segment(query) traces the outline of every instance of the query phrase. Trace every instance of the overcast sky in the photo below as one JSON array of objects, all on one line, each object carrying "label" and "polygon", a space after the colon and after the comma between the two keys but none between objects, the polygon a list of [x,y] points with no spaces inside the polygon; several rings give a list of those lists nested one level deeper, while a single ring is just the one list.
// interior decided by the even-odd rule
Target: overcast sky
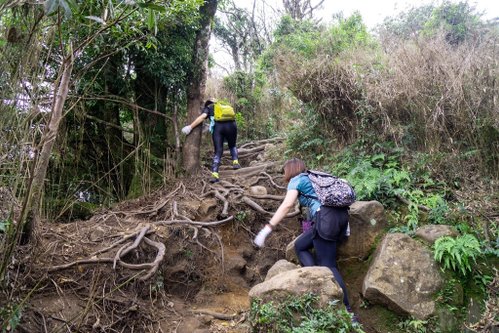
[{"label": "overcast sky", "polygon": [[[344,17],[348,17],[355,11],[359,11],[365,23],[369,29],[373,29],[377,25],[383,22],[386,17],[393,16],[410,8],[432,3],[436,5],[441,4],[443,1],[417,0],[344,0],[325,0],[320,11],[315,14],[322,18],[322,22],[329,22],[335,13],[343,12]],[[484,12],[483,19],[489,19],[499,17],[499,0],[472,0],[467,2],[476,8],[478,12]],[[212,39],[210,44],[212,55],[213,53],[216,62],[230,67],[230,56]],[[237,6],[250,9],[253,4],[253,0],[234,0]],[[282,0],[265,0],[265,2],[274,6],[282,6]],[[320,0],[312,0],[312,3],[318,3]],[[459,3],[459,0],[450,0],[454,3]]]},{"label": "overcast sky", "polygon": [[[346,17],[350,15],[356,10],[360,12],[366,25],[370,28],[374,28],[378,24],[382,22],[386,16],[393,16],[400,12],[410,8],[432,3],[438,5],[444,1],[416,0],[349,0],[345,1],[333,0],[325,0],[322,6],[322,10],[318,13],[326,22],[331,20],[334,13],[343,12]],[[487,19],[499,16],[499,0],[470,0],[469,4],[476,7],[478,11],[486,11],[484,17]],[[234,0],[238,6],[248,8],[252,6],[254,0]],[[282,6],[282,0],[266,0],[267,3],[274,3]],[[459,3],[461,0],[450,0],[454,3]],[[312,4],[320,2],[318,0],[312,0]]]},{"label": "overcast sky", "polygon": [[[326,0],[323,5],[322,16],[325,21],[329,21],[333,14],[342,11],[346,17],[353,13],[356,9],[360,12],[364,22],[369,28],[374,28],[377,24],[382,23],[385,17],[395,15],[410,8],[432,3],[439,4],[443,1],[409,0],[358,0],[340,1]],[[486,11],[484,18],[489,19],[499,16],[499,0],[476,0],[467,2],[476,8],[479,12]],[[236,0],[239,3],[247,3],[252,1]],[[452,1],[451,2],[457,3],[460,1]]]}]

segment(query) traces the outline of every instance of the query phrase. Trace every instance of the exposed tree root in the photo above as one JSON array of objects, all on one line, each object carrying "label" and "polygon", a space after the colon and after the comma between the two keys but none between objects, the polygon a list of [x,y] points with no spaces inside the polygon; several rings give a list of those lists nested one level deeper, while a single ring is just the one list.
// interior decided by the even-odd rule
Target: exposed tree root
[{"label": "exposed tree root", "polygon": [[[249,198],[250,197],[245,196],[241,197],[242,201],[255,210],[260,213],[269,216],[273,216],[274,212],[271,212],[267,211],[254,201]],[[295,207],[295,211],[286,215],[286,218],[290,218],[298,216],[300,213],[299,207]]]},{"label": "exposed tree root", "polygon": [[[257,212],[267,217],[272,216],[273,212],[265,210],[256,200],[262,200],[281,201],[285,197],[280,195],[246,195],[248,189],[241,183],[239,179],[248,179],[253,176],[258,176],[253,185],[262,180],[280,190],[286,189],[277,183],[267,170],[275,169],[276,163],[269,162],[236,170],[224,170],[220,183],[210,184],[200,179],[201,191],[196,193],[186,190],[186,186],[181,182],[169,193],[161,195],[149,204],[140,209],[116,209],[96,217],[97,223],[117,223],[123,230],[128,225],[138,225],[137,229],[131,233],[122,236],[111,244],[91,253],[89,258],[76,260],[65,264],[52,266],[48,268],[49,273],[82,265],[111,264],[114,270],[117,266],[136,271],[144,271],[134,276],[139,280],[143,281],[148,279],[156,273],[165,256],[166,248],[162,241],[152,239],[160,234],[164,235],[164,228],[183,227],[193,230],[191,238],[196,245],[219,258],[223,275],[225,270],[224,265],[225,256],[223,243],[221,237],[212,228],[234,220],[234,216],[230,215],[230,210],[236,204],[245,204]],[[218,215],[221,219],[209,220],[195,220],[191,207],[183,205],[186,197],[190,197],[199,202],[205,201],[209,198],[213,198],[221,203]],[[144,250],[142,244],[152,247],[157,251],[153,262],[128,263],[124,260],[132,251],[136,251],[139,259]],[[277,138],[244,145],[240,147],[240,154],[255,154],[263,151],[267,143],[277,142],[282,139]],[[219,245],[219,249],[215,250],[202,243],[198,237],[200,229],[204,230],[207,237],[212,237]],[[298,208],[286,217],[294,217],[301,213]],[[117,251],[112,255],[102,255],[113,250]],[[191,210],[189,212],[181,212],[179,208]],[[110,235],[105,238],[114,238],[117,236]],[[163,233],[157,233],[161,229]]]},{"label": "exposed tree root", "polygon": [[265,172],[261,172],[260,174],[266,177],[260,177],[255,180],[252,184],[253,185],[257,184],[260,180],[265,179],[269,179],[269,180],[274,187],[281,190],[285,190],[287,188],[283,186],[281,186],[275,183],[274,179],[269,174]]},{"label": "exposed tree root", "polygon": [[90,259],[84,259],[72,262],[67,264],[61,265],[53,266],[49,268],[48,269],[49,272],[53,272],[55,271],[62,270],[73,267],[74,266],[87,264],[106,263],[111,263],[114,261],[113,258],[92,258]]},{"label": "exposed tree root", "polygon": [[134,242],[130,245],[121,247],[116,254],[113,263],[113,270],[114,268],[115,270],[117,261],[118,261],[132,250],[137,248],[144,237],[146,233],[149,229],[149,226],[144,226],[138,233]]},{"label": "exposed tree root", "polygon": [[[148,273],[138,279],[141,281],[148,280],[157,270],[165,254],[166,249],[164,243],[153,241],[145,236],[149,231],[150,226],[145,226],[132,236],[136,237],[135,241],[131,244],[126,244],[118,250],[114,258],[93,258],[75,261],[64,265],[53,266],[48,269],[49,272],[66,269],[77,265],[103,263],[113,263],[113,269],[115,269],[117,264],[128,269],[139,270],[148,269]],[[138,247],[142,241],[143,241],[150,246],[157,248],[157,253],[154,261],[150,263],[136,264],[130,264],[123,261],[122,258],[130,252]],[[116,243],[111,247],[104,248],[107,251],[118,244]],[[95,253],[101,253],[105,251],[98,251]],[[131,238],[129,235],[127,239]]]},{"label": "exposed tree root", "polygon": [[285,197],[286,196],[268,195],[249,195],[247,196],[252,198],[259,199],[267,199],[271,200],[282,201]]},{"label": "exposed tree root", "polygon": [[228,314],[220,313],[212,311],[206,310],[201,310],[195,309],[190,311],[193,313],[198,314],[208,315],[220,320],[231,321],[229,320],[234,320],[240,316],[240,313],[232,314]]},{"label": "exposed tree root", "polygon": [[153,224],[158,225],[162,225],[166,226],[168,225],[179,224],[192,225],[205,227],[216,226],[230,221],[234,219],[233,215],[228,217],[222,220],[209,222],[203,222],[187,220],[173,220],[157,221],[153,222]]},{"label": "exposed tree root", "polygon": [[[108,251],[115,247],[131,238],[135,237],[136,235],[135,233],[126,236],[119,240],[109,246],[99,250],[91,254],[92,257],[97,255]],[[153,233],[153,231],[151,230],[149,230],[145,233],[148,234]]]}]

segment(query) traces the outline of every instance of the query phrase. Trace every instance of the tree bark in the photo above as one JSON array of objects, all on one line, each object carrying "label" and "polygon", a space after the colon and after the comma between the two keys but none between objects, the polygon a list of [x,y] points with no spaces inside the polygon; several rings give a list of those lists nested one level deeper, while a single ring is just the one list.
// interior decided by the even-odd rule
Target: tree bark
[{"label": "tree bark", "polygon": [[[207,74],[207,68],[209,48],[209,41],[211,33],[211,24],[216,11],[218,0],[206,0],[203,6],[200,7],[200,27],[196,34],[192,63],[193,64],[190,82],[187,92],[187,119],[189,124],[200,115],[200,111],[203,103]],[[197,126],[187,137],[183,149],[183,165],[186,172],[192,174],[198,172],[200,165],[200,150],[202,126]]]},{"label": "tree bark", "polygon": [[35,160],[35,166],[31,183],[28,192],[27,201],[24,205],[19,225],[23,228],[22,237],[22,242],[25,243],[33,238],[33,232],[36,227],[36,223],[39,219],[39,214],[40,202],[42,195],[45,180],[53,147],[58,134],[60,122],[63,118],[63,108],[68,94],[70,81],[73,65],[73,58],[66,58],[61,65],[61,77],[54,90],[54,99],[49,122],[43,135],[40,142],[40,151],[38,156]]}]

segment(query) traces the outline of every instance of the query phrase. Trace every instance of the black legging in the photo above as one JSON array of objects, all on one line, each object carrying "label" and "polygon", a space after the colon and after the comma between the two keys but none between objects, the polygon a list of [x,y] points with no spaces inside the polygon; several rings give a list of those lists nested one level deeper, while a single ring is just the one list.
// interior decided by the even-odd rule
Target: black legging
[{"label": "black legging", "polygon": [[[343,293],[343,302],[348,310],[350,308],[346,286],[340,273],[337,267],[336,257],[337,251],[337,241],[329,241],[322,238],[318,235],[316,231],[312,229],[299,236],[295,243],[295,250],[302,266],[326,266],[331,270],[336,280],[342,289]],[[316,257],[315,259],[310,250],[315,247],[315,253]]]},{"label": "black legging", "polygon": [[235,121],[228,121],[224,122],[215,122],[212,137],[215,151],[213,159],[212,170],[214,172],[218,172],[219,166],[221,162],[221,158],[223,153],[223,145],[225,140],[227,141],[229,149],[231,154],[232,160],[238,160],[238,155],[236,146],[237,134],[237,127]]}]

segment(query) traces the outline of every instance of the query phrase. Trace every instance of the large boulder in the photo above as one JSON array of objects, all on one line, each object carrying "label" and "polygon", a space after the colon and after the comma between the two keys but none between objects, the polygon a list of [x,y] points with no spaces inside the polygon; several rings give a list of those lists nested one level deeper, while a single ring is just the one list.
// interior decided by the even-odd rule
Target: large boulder
[{"label": "large boulder", "polygon": [[308,293],[312,293],[319,296],[319,306],[326,306],[331,300],[342,300],[343,293],[340,287],[336,282],[331,271],[327,267],[317,266],[311,267],[304,267],[286,271],[276,275],[269,279],[261,283],[254,286],[249,292],[249,296],[251,300],[256,298],[260,299],[265,303],[272,301],[277,302],[284,301],[290,296],[301,296]]},{"label": "large boulder", "polygon": [[277,275],[284,272],[299,268],[299,266],[288,261],[283,259],[277,261],[269,270],[264,280],[268,280]]},{"label": "large boulder", "polygon": [[421,227],[416,230],[416,236],[420,238],[432,246],[436,240],[441,237],[447,236],[454,237],[458,236],[458,232],[452,227],[447,225],[426,225]]},{"label": "large boulder", "polygon": [[426,319],[435,312],[435,303],[432,295],[441,288],[443,280],[439,273],[438,265],[432,257],[432,253],[424,245],[404,234],[387,234],[379,246],[372,263],[363,282],[363,296],[372,303],[382,305],[398,313],[411,315],[419,319]]},{"label": "large boulder", "polygon": [[339,244],[338,251],[338,256],[342,258],[358,258],[365,259],[370,255],[374,248],[377,239],[381,237],[387,227],[387,223],[383,205],[377,201],[356,201],[350,208],[349,216],[350,231],[350,235],[347,240]]},{"label": "large boulder", "polygon": [[[356,201],[350,208],[349,216],[350,232],[348,239],[340,243],[338,247],[338,258],[359,258],[363,259],[367,258],[374,249],[377,239],[380,238],[385,231],[387,224],[383,205],[376,201]],[[294,248],[295,239],[287,245],[285,259],[294,263],[299,263]]]},{"label": "large boulder", "polygon": [[295,240],[296,242],[297,238],[295,238],[288,244],[286,248],[285,255],[286,260],[292,263],[299,264],[300,264],[294,248]]}]

